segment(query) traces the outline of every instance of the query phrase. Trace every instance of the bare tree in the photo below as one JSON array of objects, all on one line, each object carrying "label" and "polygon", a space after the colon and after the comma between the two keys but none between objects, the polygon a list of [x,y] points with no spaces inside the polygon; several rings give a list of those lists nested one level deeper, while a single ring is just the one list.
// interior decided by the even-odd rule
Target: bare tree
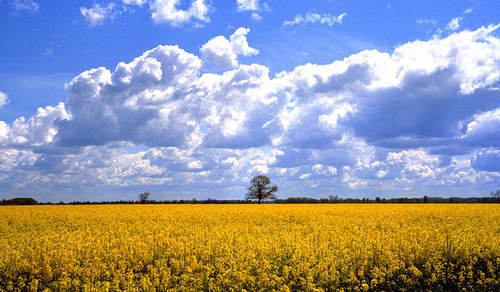
[{"label": "bare tree", "polygon": [[496,190],[496,192],[490,192],[490,196],[497,199],[500,199],[500,190]]},{"label": "bare tree", "polygon": [[140,193],[139,195],[139,199],[141,203],[146,203],[151,195],[149,194],[151,193],[145,192],[144,193]]},{"label": "bare tree", "polygon": [[253,199],[257,199],[259,204],[260,204],[262,200],[269,199],[277,199],[274,193],[278,191],[278,187],[276,185],[270,186],[271,182],[269,178],[265,176],[260,175],[255,177],[251,181],[251,185],[248,189],[249,191],[246,195],[246,200]]}]

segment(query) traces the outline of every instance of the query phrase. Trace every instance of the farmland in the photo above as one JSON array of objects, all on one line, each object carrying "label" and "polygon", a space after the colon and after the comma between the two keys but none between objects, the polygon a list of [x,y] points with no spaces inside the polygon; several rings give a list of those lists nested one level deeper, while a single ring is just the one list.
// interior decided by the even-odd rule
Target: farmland
[{"label": "farmland", "polygon": [[288,291],[292,290],[319,291],[343,290],[352,291],[413,289],[454,290],[458,289],[499,291],[500,287],[500,206],[496,204],[407,204],[376,205],[368,204],[265,205],[103,205],[81,206],[18,206],[0,207],[0,290],[113,290],[205,290],[214,291],[267,290]]}]

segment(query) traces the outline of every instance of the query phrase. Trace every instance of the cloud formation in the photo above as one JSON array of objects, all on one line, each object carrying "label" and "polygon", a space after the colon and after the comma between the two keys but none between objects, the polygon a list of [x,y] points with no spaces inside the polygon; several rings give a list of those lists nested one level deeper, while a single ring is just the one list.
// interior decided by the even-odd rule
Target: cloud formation
[{"label": "cloud formation", "polygon": [[[68,102],[41,108],[29,119],[20,118],[10,124],[0,121],[0,144],[3,150],[0,156],[0,181],[24,191],[27,179],[40,188],[48,185],[110,188],[140,186],[167,186],[178,194],[184,193],[190,198],[193,191],[217,190],[220,194],[234,197],[244,190],[252,175],[265,174],[270,176],[286,190],[295,190],[294,195],[326,194],[333,189],[346,192],[377,192],[389,189],[408,194],[443,191],[454,192],[461,187],[465,193],[487,188],[499,181],[500,171],[497,167],[500,133],[500,102],[497,97],[500,83],[500,39],[494,34],[500,25],[493,25],[472,31],[464,30],[442,38],[410,42],[399,46],[389,53],[372,50],[363,51],[325,65],[308,64],[271,76],[267,67],[257,64],[240,64],[236,56],[257,53],[247,42],[248,29],[240,28],[228,39],[222,36],[211,39],[201,48],[201,58],[176,46],[157,46],[128,63],[120,62],[114,70],[101,67],[82,72],[66,85]],[[202,71],[203,61],[226,66],[228,70],[215,73]],[[304,188],[308,182],[314,182],[313,190]]]},{"label": "cloud formation", "polygon": [[418,18],[416,21],[417,24],[420,25],[430,25],[434,26],[438,23],[433,19],[427,18]]},{"label": "cloud formation", "polygon": [[181,2],[178,0],[155,0],[150,3],[150,8],[152,12],[152,18],[154,22],[159,23],[167,23],[174,26],[180,26],[184,24],[189,23],[192,19],[200,21],[205,23],[210,21],[208,17],[209,7],[205,0],[193,0],[189,8],[185,10],[179,9],[178,6]]},{"label": "cloud formation", "polygon": [[193,0],[187,9],[179,9],[180,0],[122,0],[121,5],[117,2],[111,2],[106,5],[96,3],[91,7],[80,7],[80,13],[91,27],[97,26],[105,24],[109,20],[113,20],[116,16],[126,12],[135,12],[129,8],[134,6],[143,7],[147,3],[151,13],[151,17],[154,22],[159,24],[164,23],[176,27],[182,26],[189,23],[193,23],[197,27],[203,26],[203,23],[208,23],[210,20],[208,16],[210,8],[206,0]]},{"label": "cloud formation", "polygon": [[56,121],[67,120],[71,118],[70,114],[66,111],[64,103],[60,103],[56,106],[47,106],[43,108],[39,108],[35,114],[27,120],[23,117],[18,118],[12,122],[10,126],[0,120],[0,146],[10,146],[35,147],[50,144],[58,132],[58,129],[55,124]]},{"label": "cloud formation", "polygon": [[190,82],[196,78],[201,64],[199,58],[180,49],[176,46],[160,46],[146,52],[129,64],[119,63],[113,73],[102,67],[84,72],[75,78],[67,85],[68,95],[67,105],[73,117],[70,121],[61,121],[58,126],[61,130],[57,138],[60,145],[101,145],[115,141],[132,141],[138,144],[145,143],[149,145],[171,145],[180,146],[190,142],[191,135],[195,135],[197,125],[191,121],[196,112],[186,99],[185,93],[189,92]]},{"label": "cloud formation", "polygon": [[19,11],[36,12],[39,10],[39,4],[36,2],[32,0],[15,0],[10,2],[11,6],[15,9]]},{"label": "cloud formation", "polygon": [[472,161],[472,165],[474,169],[481,170],[491,172],[500,172],[500,150],[483,150],[485,151],[480,151],[474,154]]},{"label": "cloud formation", "polygon": [[84,7],[80,7],[80,12],[87,22],[89,26],[93,27],[96,26],[103,25],[107,19],[111,19],[115,16],[117,12],[115,9],[115,4],[112,2],[106,6],[102,6],[96,3],[90,8]]},{"label": "cloud formation", "polygon": [[238,61],[237,59],[238,55],[249,56],[258,54],[259,50],[249,47],[246,36],[251,30],[247,28],[240,27],[231,35],[229,40],[222,36],[218,36],[213,38],[203,45],[200,51],[203,57],[204,61],[214,64],[222,68],[234,68],[238,66]]},{"label": "cloud formation", "polygon": [[239,12],[243,12],[247,11],[251,12],[251,18],[256,21],[260,21],[263,18],[261,14],[263,12],[269,12],[272,10],[267,2],[261,2],[258,0],[236,0],[237,7],[237,11]]},{"label": "cloud formation", "polygon": [[454,31],[459,29],[460,27],[460,23],[463,19],[463,17],[455,17],[449,22],[446,28],[447,29],[451,31]]},{"label": "cloud formation", "polygon": [[8,100],[7,94],[4,94],[6,93],[0,91],[0,108],[7,104]]},{"label": "cloud formation", "polygon": [[309,12],[304,14],[297,14],[293,20],[285,21],[283,22],[283,26],[290,26],[308,23],[317,23],[326,24],[332,26],[335,24],[342,24],[343,19],[348,13],[343,13],[337,16],[329,14],[325,14],[311,13]]},{"label": "cloud formation", "polygon": [[134,5],[141,6],[147,3],[149,1],[147,0],[121,0],[123,4],[128,5]]},{"label": "cloud formation", "polygon": [[259,0],[236,0],[237,4],[237,10],[240,11],[256,11],[260,9]]}]

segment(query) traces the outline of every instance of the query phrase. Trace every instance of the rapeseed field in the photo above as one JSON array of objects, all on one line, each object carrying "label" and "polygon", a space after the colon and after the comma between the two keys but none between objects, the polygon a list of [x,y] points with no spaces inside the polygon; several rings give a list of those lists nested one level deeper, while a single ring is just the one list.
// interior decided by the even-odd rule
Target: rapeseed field
[{"label": "rapeseed field", "polygon": [[80,206],[12,206],[0,207],[0,291],[41,291],[45,290],[66,291],[105,291],[109,290],[152,291],[258,291],[340,291],[417,290],[463,290],[500,291],[500,206],[496,204],[391,205],[387,204],[269,205],[102,205]]}]

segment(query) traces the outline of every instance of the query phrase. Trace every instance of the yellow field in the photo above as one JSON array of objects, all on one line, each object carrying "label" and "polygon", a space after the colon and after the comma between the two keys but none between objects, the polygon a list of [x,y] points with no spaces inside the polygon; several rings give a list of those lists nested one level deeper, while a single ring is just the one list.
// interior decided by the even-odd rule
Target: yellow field
[{"label": "yellow field", "polygon": [[500,208],[499,204],[411,205],[333,205],[128,205],[0,207],[0,290],[100,290],[208,290],[213,291],[270,290],[291,291],[373,290],[418,289],[447,290],[461,288],[469,290],[500,290]]}]

